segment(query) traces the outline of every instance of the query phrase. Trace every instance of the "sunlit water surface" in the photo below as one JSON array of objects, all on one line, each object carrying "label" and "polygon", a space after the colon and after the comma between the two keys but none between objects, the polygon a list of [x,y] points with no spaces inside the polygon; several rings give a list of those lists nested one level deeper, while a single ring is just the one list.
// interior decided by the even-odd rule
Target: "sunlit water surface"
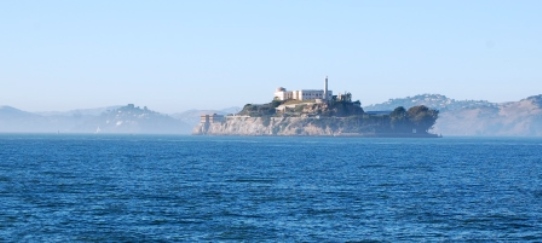
[{"label": "sunlit water surface", "polygon": [[219,241],[278,241],[335,242],[382,241],[387,242],[410,241],[542,241],[542,139],[474,138],[407,139],[332,137],[212,137],[164,136],[28,135],[0,134],[0,242],[89,242],[118,241],[124,242]]}]

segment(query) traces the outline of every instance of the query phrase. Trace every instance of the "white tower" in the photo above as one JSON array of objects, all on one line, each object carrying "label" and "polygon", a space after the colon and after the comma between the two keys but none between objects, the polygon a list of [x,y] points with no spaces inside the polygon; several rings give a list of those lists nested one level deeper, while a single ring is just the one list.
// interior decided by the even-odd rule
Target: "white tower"
[{"label": "white tower", "polygon": [[328,78],[326,75],[325,81],[324,92],[324,96],[323,98],[326,102],[328,99]]}]

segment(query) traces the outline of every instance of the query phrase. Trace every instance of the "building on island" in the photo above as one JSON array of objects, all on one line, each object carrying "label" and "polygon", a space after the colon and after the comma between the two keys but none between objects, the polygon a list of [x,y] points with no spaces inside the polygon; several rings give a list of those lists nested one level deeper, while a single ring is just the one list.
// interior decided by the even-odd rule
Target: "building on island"
[{"label": "building on island", "polygon": [[352,97],[351,93],[347,92],[341,94],[338,94],[336,97],[337,100],[339,101],[343,101],[352,102]]},{"label": "building on island", "polygon": [[297,100],[314,100],[318,99],[325,100],[331,100],[333,96],[331,90],[328,90],[328,79],[326,76],[324,87],[324,89],[322,90],[307,89],[299,90],[287,91],[284,87],[279,87],[274,94],[275,99],[283,101],[284,100],[292,99]]},{"label": "building on island", "polygon": [[355,101],[352,101],[352,94],[348,92],[340,93],[334,96],[332,91],[328,89],[328,77],[326,76],[323,90],[306,89],[289,91],[282,87],[280,87],[275,91],[274,95],[274,99],[279,101],[294,100],[302,101],[304,102],[283,103],[275,108],[277,113],[285,113],[289,111],[294,111],[296,107],[309,103],[316,104],[328,104],[338,102],[346,102],[351,103],[355,106],[361,107],[361,103],[359,100]]},{"label": "building on island", "polygon": [[209,123],[222,122],[224,121],[224,117],[223,115],[219,115],[215,113],[211,115],[208,114],[199,116],[201,117],[200,118],[201,123]]}]

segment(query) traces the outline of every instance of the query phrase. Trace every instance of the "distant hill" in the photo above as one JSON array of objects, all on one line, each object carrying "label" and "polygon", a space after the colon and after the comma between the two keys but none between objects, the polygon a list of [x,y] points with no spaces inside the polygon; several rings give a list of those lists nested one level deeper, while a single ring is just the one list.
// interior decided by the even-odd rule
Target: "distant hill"
[{"label": "distant hill", "polygon": [[496,104],[491,107],[482,106],[474,107],[469,107],[452,111],[442,112],[440,117],[435,126],[434,132],[452,135],[460,135],[503,136],[542,136],[542,95],[534,96],[515,102],[511,102]]},{"label": "distant hill", "polygon": [[47,128],[47,119],[39,115],[24,111],[18,109],[10,106],[0,106],[0,132],[19,132],[23,131],[32,132],[39,132]]},{"label": "distant hill", "polygon": [[31,113],[7,106],[0,107],[0,132],[44,133],[116,133],[149,134],[153,133],[160,134],[166,133],[171,134],[189,134],[193,126],[189,125],[170,116],[153,111],[146,108],[140,108],[133,105],[115,106],[91,109],[81,109],[64,112],[51,112]]},{"label": "distant hill", "polygon": [[475,100],[459,100],[451,99],[443,95],[435,94],[424,94],[405,98],[391,99],[382,103],[364,107],[365,111],[386,110],[392,110],[400,105],[407,108],[417,105],[424,105],[431,108],[440,110],[439,117],[432,132],[445,135],[472,136],[542,136],[542,95],[532,96],[515,102],[497,103],[492,103],[487,101]]},{"label": "distant hill", "polygon": [[0,106],[0,118],[4,118],[4,119],[8,118],[23,117],[33,116],[36,114],[29,113],[10,106]]},{"label": "distant hill", "polygon": [[141,133],[154,134],[186,134],[191,131],[192,127],[170,116],[153,111],[146,108],[135,107],[134,105],[128,105],[116,109],[104,112],[99,116],[95,132],[98,133],[133,133],[137,134]]},{"label": "distant hill", "polygon": [[67,111],[57,111],[39,112],[35,113],[37,114],[45,116],[98,116],[102,114],[104,112],[117,109],[121,107],[123,107],[119,105],[114,106],[102,107],[97,108],[85,109],[78,109]]},{"label": "distant hill", "polygon": [[456,110],[475,107],[496,107],[497,104],[482,100],[457,100],[449,98],[443,95],[437,94],[422,94],[411,97],[391,99],[385,102],[379,104],[375,104],[363,107],[365,111],[375,111],[392,110],[400,106],[407,108],[420,105],[424,105],[428,107],[442,111],[452,110]]}]

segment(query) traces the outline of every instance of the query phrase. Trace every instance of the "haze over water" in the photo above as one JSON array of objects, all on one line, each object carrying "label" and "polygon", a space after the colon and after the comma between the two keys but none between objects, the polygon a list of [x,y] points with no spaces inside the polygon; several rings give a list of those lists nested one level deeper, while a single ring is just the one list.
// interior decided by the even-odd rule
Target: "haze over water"
[{"label": "haze over water", "polygon": [[536,241],[542,238],[542,139],[492,138],[389,139],[302,137],[236,137],[45,135],[2,134],[0,141],[0,241],[14,242],[121,241],[309,241],[436,241]]}]

